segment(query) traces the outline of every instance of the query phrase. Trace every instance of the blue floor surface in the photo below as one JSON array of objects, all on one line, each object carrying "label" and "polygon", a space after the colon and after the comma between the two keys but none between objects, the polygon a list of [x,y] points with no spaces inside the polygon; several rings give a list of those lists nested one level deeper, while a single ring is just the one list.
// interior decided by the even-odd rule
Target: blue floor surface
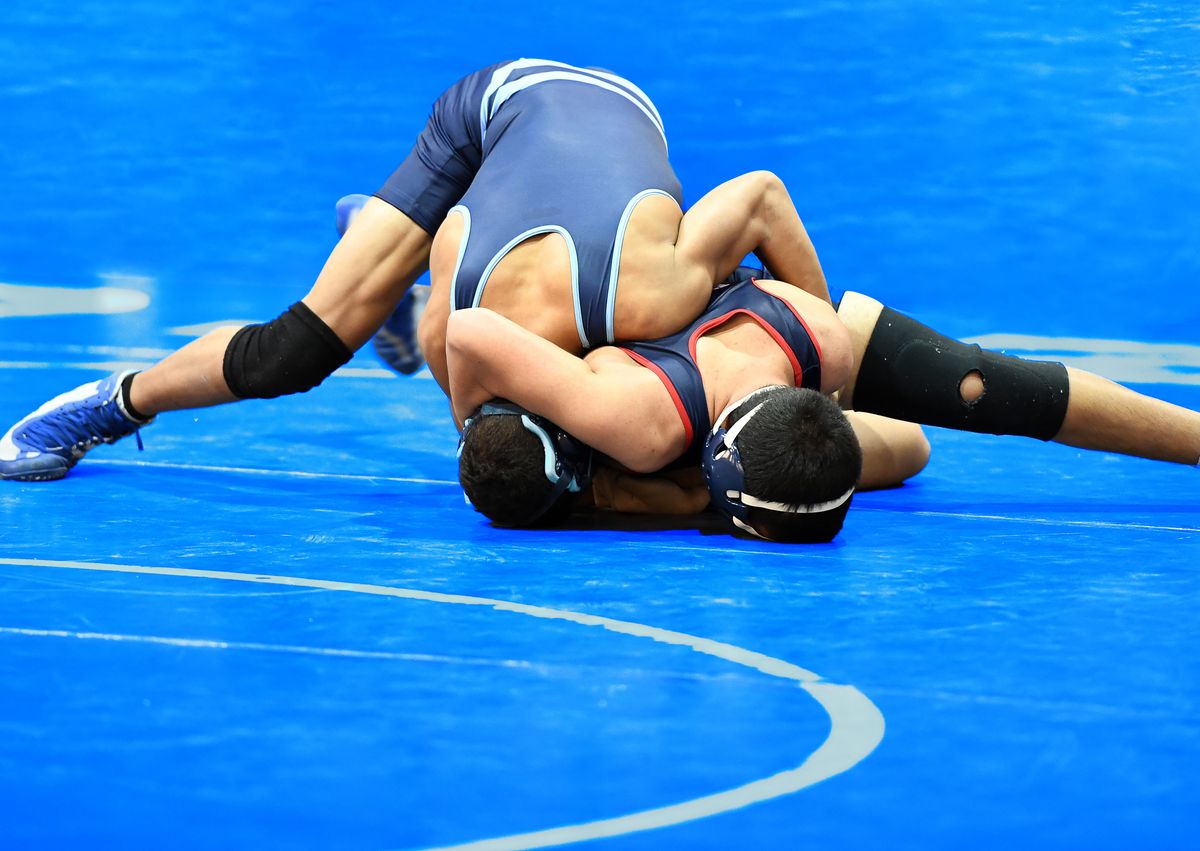
[{"label": "blue floor surface", "polygon": [[[434,381],[391,376],[365,352],[314,393],[162,417],[143,437],[98,450],[59,484],[0,484],[0,848],[532,848],[528,833],[575,826],[545,842],[591,838],[596,848],[1191,848],[1199,825],[1200,471],[1064,447],[931,430],[931,466],[903,489],[859,495],[844,532],[832,546],[787,547],[729,537],[714,519],[638,521],[579,514],[560,531],[497,531],[465,505],[455,481],[455,432]],[[343,192],[375,190],[406,151],[436,94],[457,76],[506,56],[537,55],[610,67],[635,79],[660,105],[688,200],[745,169],[772,168],[787,180],[835,289],[863,289],[952,333],[1040,356],[1060,356],[1187,407],[1200,408],[1200,158],[1199,19],[1187,4],[1076,3],[1027,9],[996,3],[761,4],[744,11],[705,1],[615,12],[586,7],[531,11],[475,3],[420,12],[351,0],[338,6],[52,3],[0,9],[0,417],[4,427],[54,394],[128,364],[149,364],[216,323],[267,319],[305,292],[334,240],[332,202]]]}]

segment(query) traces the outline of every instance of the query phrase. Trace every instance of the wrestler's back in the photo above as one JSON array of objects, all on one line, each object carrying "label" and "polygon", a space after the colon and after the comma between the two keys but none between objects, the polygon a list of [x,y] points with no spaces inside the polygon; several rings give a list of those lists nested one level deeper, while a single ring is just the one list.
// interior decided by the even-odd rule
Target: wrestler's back
[{"label": "wrestler's back", "polygon": [[[479,305],[491,308],[566,349],[578,352],[581,346],[572,281],[572,247],[579,272],[583,313],[601,311],[595,278],[608,275],[618,229],[632,199],[646,190],[658,190],[629,211],[619,266],[615,311],[616,336],[623,338],[658,330],[633,320],[647,270],[662,271],[663,261],[669,260],[681,215],[679,185],[667,160],[666,146],[660,129],[636,103],[609,90],[582,82],[554,81],[520,90],[505,102],[487,127],[481,167],[460,203],[471,219],[456,209],[439,229],[430,262],[434,288],[449,287],[469,241],[482,239],[487,260],[508,249],[487,274]],[[509,248],[506,243],[542,226],[562,228],[571,236],[572,246],[558,231],[534,235]],[[482,273],[478,257],[473,268],[459,270],[459,287]],[[639,312],[657,318],[659,306]],[[588,340],[594,346],[605,340]]]}]

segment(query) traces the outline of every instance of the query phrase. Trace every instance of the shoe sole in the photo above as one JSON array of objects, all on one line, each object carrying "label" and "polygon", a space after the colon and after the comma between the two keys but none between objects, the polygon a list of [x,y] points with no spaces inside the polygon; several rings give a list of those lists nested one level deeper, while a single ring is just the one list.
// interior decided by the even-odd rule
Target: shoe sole
[{"label": "shoe sole", "polygon": [[67,469],[40,473],[16,474],[4,474],[0,473],[0,480],[6,481],[29,482],[56,481],[65,478],[68,473]]},{"label": "shoe sole", "polygon": [[10,469],[17,466],[17,462],[3,462],[9,469],[0,468],[0,480],[9,481],[34,482],[60,480],[69,474],[72,465],[67,464],[50,467],[43,466],[24,469]]}]

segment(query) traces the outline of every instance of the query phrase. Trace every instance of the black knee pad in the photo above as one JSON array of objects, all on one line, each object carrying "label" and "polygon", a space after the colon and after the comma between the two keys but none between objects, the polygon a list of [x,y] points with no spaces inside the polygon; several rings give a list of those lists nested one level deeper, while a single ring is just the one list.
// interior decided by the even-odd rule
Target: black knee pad
[{"label": "black knee pad", "polygon": [[232,338],[226,350],[223,365],[224,378],[231,391],[239,398],[272,398],[307,391],[318,385],[335,370],[350,360],[352,353],[330,328],[303,302],[297,302],[280,316],[268,323],[243,327]]},{"label": "black knee pad", "polygon": [[[1067,410],[1069,385],[1066,369],[1061,363],[1026,360],[981,349],[946,337],[885,306],[868,343],[854,389],[853,408],[915,423],[982,433],[1027,436],[1049,441],[1060,431]],[[971,373],[979,373],[985,389],[979,398],[969,403],[961,397],[960,382]]]}]

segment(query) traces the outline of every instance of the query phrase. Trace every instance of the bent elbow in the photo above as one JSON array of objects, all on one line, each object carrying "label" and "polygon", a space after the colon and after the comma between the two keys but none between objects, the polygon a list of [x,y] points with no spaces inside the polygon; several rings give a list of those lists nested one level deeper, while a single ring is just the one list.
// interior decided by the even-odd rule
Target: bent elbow
[{"label": "bent elbow", "polygon": [[621,452],[619,456],[613,456],[616,461],[633,473],[645,475],[658,472],[664,465],[659,454],[647,451],[630,451],[628,452]]},{"label": "bent elbow", "polygon": [[465,354],[472,352],[480,335],[480,324],[486,321],[484,314],[488,312],[480,308],[471,308],[451,312],[440,336],[433,326],[423,322],[419,330],[420,341],[423,347],[428,343],[432,345],[437,342],[437,337],[441,336],[448,353]]},{"label": "bent elbow", "polygon": [[905,479],[913,477],[925,469],[930,459],[931,453],[931,446],[923,430],[918,425],[910,437],[909,444],[904,454],[905,462],[904,475]]}]

